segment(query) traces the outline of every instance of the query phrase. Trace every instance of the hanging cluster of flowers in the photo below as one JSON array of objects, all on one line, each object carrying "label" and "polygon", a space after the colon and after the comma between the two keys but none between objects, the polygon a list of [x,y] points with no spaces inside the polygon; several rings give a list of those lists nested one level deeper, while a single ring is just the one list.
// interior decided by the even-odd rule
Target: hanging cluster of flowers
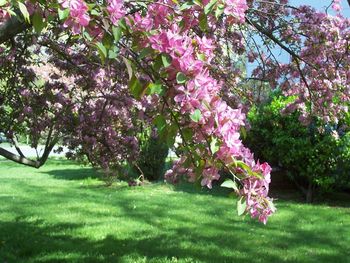
[{"label": "hanging cluster of flowers", "polygon": [[[267,219],[275,210],[268,195],[268,188],[270,181],[270,168],[268,164],[261,164],[255,161],[252,153],[242,144],[240,133],[245,117],[241,110],[231,108],[219,96],[223,84],[211,77],[210,68],[217,47],[215,38],[204,32],[213,30],[218,27],[218,17],[224,15],[225,26],[230,26],[244,22],[245,12],[248,7],[245,1],[205,1],[191,5],[180,5],[172,1],[156,1],[149,5],[146,12],[137,12],[125,17],[126,24],[130,27],[130,32],[138,41],[133,51],[147,52],[143,59],[149,63],[153,72],[147,72],[147,76],[152,82],[160,84],[165,94],[158,94],[166,104],[166,108],[172,113],[168,121],[178,125],[176,134],[181,134],[183,141],[183,157],[175,163],[173,169],[166,172],[166,180],[173,182],[179,181],[179,176],[187,177],[190,182],[200,181],[202,186],[212,187],[212,181],[220,179],[219,170],[226,169],[234,175],[232,186],[240,197],[243,209],[266,224]],[[194,31],[198,27],[204,29],[201,36]],[[185,132],[190,139],[191,144],[186,142]],[[111,15],[110,20],[115,24],[115,16]],[[236,187],[236,181],[240,183],[243,187]],[[109,10],[114,3],[110,2]],[[157,66],[160,59],[161,65]]]}]

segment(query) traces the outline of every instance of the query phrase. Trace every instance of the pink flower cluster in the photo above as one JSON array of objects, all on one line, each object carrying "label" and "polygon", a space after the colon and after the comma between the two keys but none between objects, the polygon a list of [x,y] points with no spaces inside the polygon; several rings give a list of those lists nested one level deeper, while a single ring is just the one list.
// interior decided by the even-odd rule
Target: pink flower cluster
[{"label": "pink flower cluster", "polygon": [[341,0],[333,0],[332,9],[337,12],[340,12],[342,9],[341,4]]},{"label": "pink flower cluster", "polygon": [[153,3],[148,6],[148,12],[143,16],[138,12],[131,16],[127,20],[127,22],[131,27],[134,31],[146,32],[153,29],[157,29],[162,26],[167,27],[171,26],[170,21],[166,18],[174,14],[174,10],[175,4],[172,0],[164,0],[162,1],[157,1]]},{"label": "pink flower cluster", "polygon": [[246,2],[246,0],[226,0],[225,2],[226,6],[224,11],[226,15],[232,16],[231,17],[232,22],[240,23],[244,23],[245,21],[245,13],[248,8],[248,6]]},{"label": "pink flower cluster", "polygon": [[88,7],[84,0],[60,0],[62,8],[66,9],[68,8],[70,12],[69,15],[68,19],[65,21],[64,26],[67,27],[71,27],[73,31],[74,34],[79,34],[81,31],[81,27],[85,27],[89,26],[90,18],[87,12],[88,11]]},{"label": "pink flower cluster", "polygon": [[194,182],[196,177],[195,174],[191,168],[184,168],[184,164],[187,159],[185,156],[182,156],[181,158],[173,162],[173,164],[172,169],[167,170],[164,176],[165,180],[174,184],[178,183],[180,179],[180,177],[185,176],[187,175],[190,182]]},{"label": "pink flower cluster", "polygon": [[108,14],[109,12],[111,22],[116,26],[118,25],[119,20],[125,16],[126,12],[123,5],[123,0],[108,0],[108,4],[107,8]]},{"label": "pink flower cluster", "polygon": [[[287,47],[293,46],[290,61],[282,63],[271,58],[272,45],[267,45],[259,50],[259,54],[253,51],[249,56],[250,62],[259,61],[260,66],[253,70],[253,76],[268,81],[273,88],[280,88],[285,96],[295,98],[282,112],[283,114],[298,111],[300,115],[299,120],[304,125],[308,125],[314,121],[326,123],[336,123],[348,113],[350,97],[350,58],[348,54],[350,33],[350,19],[340,15],[340,1],[335,0],[332,6],[337,15],[331,15],[317,10],[309,6],[304,5],[297,8],[279,5],[266,5],[254,3],[254,10],[259,8],[266,13],[274,13],[277,7],[281,10],[275,14],[285,13],[288,19],[283,21],[269,17],[270,25],[265,25],[266,29],[277,29],[274,33],[282,44]],[[292,24],[286,21],[291,19],[296,22]]]},{"label": "pink flower cluster", "polygon": [[259,178],[255,177],[248,177],[243,180],[243,187],[240,191],[242,196],[245,196],[246,198],[247,209],[253,218],[258,218],[262,223],[266,224],[268,216],[275,212],[275,209],[271,202],[272,200],[268,198],[260,199],[268,195],[269,188],[271,167],[266,163],[261,164],[258,162],[254,165],[253,171],[257,172],[263,176],[264,180],[260,180]]},{"label": "pink flower cluster", "polygon": [[[133,24],[135,31],[153,30],[141,44],[143,48],[151,48],[161,54],[165,54],[171,58],[171,63],[163,69],[167,74],[168,87],[173,90],[173,108],[181,112],[181,123],[193,131],[193,140],[199,147],[195,150],[196,154],[202,157],[201,174],[195,173],[197,166],[193,163],[184,167],[185,157],[174,163],[174,167],[165,174],[166,179],[171,182],[177,182],[180,176],[186,175],[191,182],[201,178],[201,185],[212,188],[212,181],[220,179],[219,170],[225,167],[233,167],[236,160],[240,160],[250,167],[251,173],[241,168],[230,168],[239,174],[244,190],[240,191],[240,195],[244,196],[247,204],[247,211],[254,217],[265,223],[268,216],[275,212],[268,197],[268,185],[270,181],[270,172],[268,164],[260,164],[255,162],[252,153],[242,143],[240,136],[240,129],[244,124],[245,116],[240,109],[234,109],[229,106],[218,96],[223,85],[210,76],[209,62],[213,59],[216,46],[213,38],[193,36],[190,29],[165,22],[161,27],[155,22],[158,17],[153,8],[152,13],[148,12],[146,16],[147,25],[139,23],[144,20],[141,15],[135,14]],[[234,12],[233,18],[240,17],[238,22],[242,22],[246,8],[245,1],[227,1],[227,11]],[[208,140],[216,140],[218,145],[217,153],[209,149]],[[189,117],[199,111],[201,116],[195,120]],[[187,79],[180,82],[176,79],[179,74]],[[252,195],[252,190],[258,187],[259,191]],[[197,17],[195,12],[192,17]],[[185,154],[190,155],[191,151]]]}]

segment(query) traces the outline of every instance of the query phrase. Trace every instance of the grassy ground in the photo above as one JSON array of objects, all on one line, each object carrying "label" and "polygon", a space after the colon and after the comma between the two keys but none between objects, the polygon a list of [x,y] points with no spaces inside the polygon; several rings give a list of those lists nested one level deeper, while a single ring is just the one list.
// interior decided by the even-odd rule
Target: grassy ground
[{"label": "grassy ground", "polygon": [[228,199],[223,189],[211,192],[197,190],[187,185],[176,187],[160,184],[130,188],[124,185],[107,188],[96,178],[93,170],[62,161],[53,161],[38,171],[0,160],[0,262],[166,262],[340,262],[350,262],[350,208],[344,205],[334,207],[320,204],[313,206],[281,199],[277,201],[278,213],[270,219],[269,223],[265,226],[254,221],[247,217],[236,217],[233,199]]}]

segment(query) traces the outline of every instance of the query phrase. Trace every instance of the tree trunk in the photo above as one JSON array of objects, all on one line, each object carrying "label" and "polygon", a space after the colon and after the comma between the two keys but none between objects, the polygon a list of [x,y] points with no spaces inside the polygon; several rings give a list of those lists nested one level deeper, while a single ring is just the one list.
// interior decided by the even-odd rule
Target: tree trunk
[{"label": "tree trunk", "polygon": [[313,202],[315,189],[314,184],[311,182],[309,182],[308,187],[306,194],[306,201],[307,203],[311,203]]}]

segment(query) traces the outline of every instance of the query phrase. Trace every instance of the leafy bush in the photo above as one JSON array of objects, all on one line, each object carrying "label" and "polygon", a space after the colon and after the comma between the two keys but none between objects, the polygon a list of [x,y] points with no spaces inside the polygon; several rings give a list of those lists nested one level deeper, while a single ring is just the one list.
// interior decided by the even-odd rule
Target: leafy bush
[{"label": "leafy bush", "polygon": [[349,190],[350,188],[350,132],[346,132],[341,138],[341,142],[339,143],[338,154],[339,154],[337,170],[336,176],[336,180],[338,183],[339,188]]},{"label": "leafy bush", "polygon": [[251,128],[247,135],[246,143],[255,153],[257,157],[273,165],[281,167],[288,171],[290,177],[303,192],[306,196],[307,201],[312,201],[315,190],[326,192],[336,188],[349,186],[350,156],[350,133],[345,131],[340,135],[339,129],[340,125],[322,125],[315,121],[308,126],[302,125],[298,119],[299,115],[298,111],[288,115],[281,114],[281,110],[295,98],[291,97],[287,98],[275,93],[268,102],[262,106],[253,108],[248,115],[248,119],[251,125]]},{"label": "leafy bush", "polygon": [[168,146],[164,141],[159,139],[156,133],[148,130],[142,134],[141,139],[141,151],[137,163],[138,167],[134,167],[142,172],[146,180],[154,181],[160,179],[163,174],[165,166],[165,162],[168,154]]}]

